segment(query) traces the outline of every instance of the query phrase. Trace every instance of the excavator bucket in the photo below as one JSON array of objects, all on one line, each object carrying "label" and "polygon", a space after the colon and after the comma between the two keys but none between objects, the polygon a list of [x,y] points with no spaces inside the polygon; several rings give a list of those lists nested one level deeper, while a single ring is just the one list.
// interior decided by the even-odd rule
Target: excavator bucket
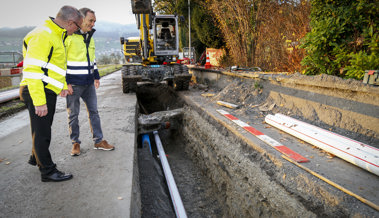
[{"label": "excavator bucket", "polygon": [[132,13],[135,14],[151,14],[152,12],[152,7],[151,0],[131,0],[132,8]]}]

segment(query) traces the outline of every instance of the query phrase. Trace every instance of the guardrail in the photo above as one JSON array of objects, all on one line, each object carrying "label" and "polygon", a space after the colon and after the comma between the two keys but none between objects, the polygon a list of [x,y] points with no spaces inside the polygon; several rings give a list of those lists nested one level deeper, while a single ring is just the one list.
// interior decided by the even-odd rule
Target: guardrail
[{"label": "guardrail", "polygon": [[21,52],[13,51],[0,51],[0,68],[3,68],[15,66],[23,59],[23,55]]}]

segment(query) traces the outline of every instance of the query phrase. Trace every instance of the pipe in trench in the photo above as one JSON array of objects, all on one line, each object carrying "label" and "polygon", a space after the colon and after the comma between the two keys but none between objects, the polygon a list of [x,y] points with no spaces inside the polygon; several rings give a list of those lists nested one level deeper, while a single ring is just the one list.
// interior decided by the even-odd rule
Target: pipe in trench
[{"label": "pipe in trench", "polygon": [[187,216],[178,190],[173,176],[165,153],[160,139],[158,134],[158,130],[153,132],[154,135],[157,148],[159,156],[163,169],[167,183],[170,193],[171,198],[173,202],[173,204],[175,211],[177,217],[182,218],[186,218]]},{"label": "pipe in trench", "polygon": [[143,134],[142,137],[142,146],[144,146],[142,147],[149,146],[150,152],[152,154],[151,144],[150,141],[149,134]]}]

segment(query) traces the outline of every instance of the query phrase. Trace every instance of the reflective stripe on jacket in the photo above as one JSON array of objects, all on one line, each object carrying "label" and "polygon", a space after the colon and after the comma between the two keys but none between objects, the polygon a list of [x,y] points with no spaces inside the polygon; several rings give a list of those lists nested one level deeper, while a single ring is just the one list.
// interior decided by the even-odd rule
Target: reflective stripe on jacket
[{"label": "reflective stripe on jacket", "polygon": [[69,42],[68,46],[67,61],[67,72],[66,79],[68,84],[77,85],[86,85],[93,84],[95,79],[100,79],[99,73],[97,67],[95,59],[95,45],[94,40],[92,36],[96,29],[92,29],[90,32],[82,34],[79,32],[77,32],[71,36]]},{"label": "reflective stripe on jacket", "polygon": [[40,106],[46,104],[45,88],[49,89],[58,94],[64,89],[67,89],[67,84],[65,79],[66,73],[66,53],[65,40],[67,36],[67,31],[53,22],[53,18],[46,20],[44,25],[40,27],[37,27],[27,34],[24,39],[23,53],[24,59],[23,68],[23,78],[20,84],[22,86],[28,86],[31,97],[35,106]]}]

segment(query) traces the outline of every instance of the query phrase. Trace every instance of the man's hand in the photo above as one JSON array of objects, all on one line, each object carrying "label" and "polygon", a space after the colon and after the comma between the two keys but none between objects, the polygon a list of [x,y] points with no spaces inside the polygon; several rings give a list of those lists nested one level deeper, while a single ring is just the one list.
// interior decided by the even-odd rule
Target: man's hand
[{"label": "man's hand", "polygon": [[69,92],[68,89],[64,89],[66,90],[62,90],[60,93],[61,98],[62,97],[66,97]]},{"label": "man's hand", "polygon": [[96,89],[98,89],[100,85],[100,81],[98,80],[94,80],[94,84]]},{"label": "man's hand", "polygon": [[39,106],[35,106],[35,114],[39,116],[40,117],[46,116],[48,112],[48,109],[46,104]]},{"label": "man's hand", "polygon": [[68,95],[72,95],[73,93],[73,89],[71,84],[66,85],[68,86]]}]

